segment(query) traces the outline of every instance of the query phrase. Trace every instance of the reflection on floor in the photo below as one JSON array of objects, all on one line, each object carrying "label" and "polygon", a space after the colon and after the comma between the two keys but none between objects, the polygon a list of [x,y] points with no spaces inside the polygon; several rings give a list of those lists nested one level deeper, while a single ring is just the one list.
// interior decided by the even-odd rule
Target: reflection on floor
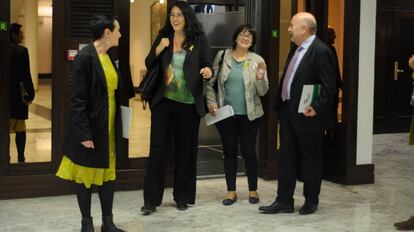
[{"label": "reflection on floor", "polygon": [[[258,232],[268,231],[293,232],[299,231],[308,232],[358,231],[363,232],[369,231],[376,232],[394,231],[393,222],[407,220],[414,212],[414,190],[413,186],[414,178],[414,146],[408,146],[408,134],[374,135],[373,160],[375,167],[375,184],[354,186],[344,186],[325,181],[323,183],[319,208],[315,215],[303,216],[299,215],[297,211],[303,203],[302,190],[302,183],[298,183],[295,193],[295,213],[291,214],[264,215],[258,213],[258,206],[270,204],[275,198],[276,182],[259,180],[259,187],[258,191],[261,201],[258,205],[250,205],[247,199],[247,181],[245,177],[239,177],[237,184],[238,200],[233,206],[222,206],[221,201],[225,193],[225,182],[223,178],[197,181],[197,204],[185,211],[177,211],[172,196],[172,189],[167,189],[164,195],[164,202],[154,215],[148,216],[143,216],[139,213],[139,209],[143,204],[142,191],[127,191],[115,193],[114,212],[115,220],[120,227],[130,232]],[[0,212],[1,232],[71,232],[80,230],[80,217],[75,195],[66,196],[0,201]],[[93,194],[92,212],[95,223],[95,230],[98,231],[101,224],[100,215],[100,208],[98,196]]]}]

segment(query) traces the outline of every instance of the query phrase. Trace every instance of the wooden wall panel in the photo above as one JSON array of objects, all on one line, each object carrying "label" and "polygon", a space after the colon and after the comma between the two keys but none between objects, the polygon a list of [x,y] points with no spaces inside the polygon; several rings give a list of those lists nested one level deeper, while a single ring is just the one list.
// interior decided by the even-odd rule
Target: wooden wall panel
[{"label": "wooden wall panel", "polygon": [[271,34],[273,30],[279,30],[280,8],[280,1],[262,1],[261,17],[261,21],[267,23],[262,23],[262,41],[257,41],[262,43],[262,54],[267,63],[267,68],[269,83],[269,91],[262,99],[263,106],[265,114],[261,120],[260,135],[259,160],[259,174],[261,178],[268,179],[275,179],[277,171],[277,163],[276,159],[277,145],[276,143],[278,134],[277,117],[276,111],[274,110],[275,100],[275,94],[278,88],[279,62],[279,36],[275,37]]}]

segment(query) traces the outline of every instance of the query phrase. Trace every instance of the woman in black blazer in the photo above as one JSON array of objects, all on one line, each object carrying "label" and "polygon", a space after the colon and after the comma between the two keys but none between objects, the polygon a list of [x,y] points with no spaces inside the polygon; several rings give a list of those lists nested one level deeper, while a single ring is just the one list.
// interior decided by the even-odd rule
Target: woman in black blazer
[{"label": "woman in black blazer", "polygon": [[124,231],[114,226],[112,215],[112,209],[114,194],[115,166],[116,156],[119,152],[119,144],[121,133],[121,119],[119,115],[120,108],[119,103],[119,91],[121,87],[121,81],[115,64],[107,53],[108,49],[117,45],[121,35],[119,22],[112,17],[103,15],[96,15],[91,22],[91,27],[94,38],[94,42],[83,48],[75,58],[73,65],[71,84],[71,94],[69,102],[69,121],[65,131],[66,135],[63,150],[64,155],[58,171],[56,175],[61,178],[74,181],[76,185],[77,198],[82,216],[82,231],[94,231],[91,213],[91,185],[97,185],[102,211],[102,223],[101,231],[114,232]]},{"label": "woman in black blazer", "polygon": [[[213,73],[210,50],[205,36],[202,30],[202,26],[197,20],[194,12],[190,5],[183,1],[178,1],[169,8],[167,18],[146,59],[147,68],[151,67],[156,63],[160,65],[163,81],[150,102],[151,112],[151,131],[149,160],[144,185],[144,205],[140,210],[146,215],[155,212],[155,208],[161,204],[164,190],[165,161],[170,137],[174,138],[175,157],[174,196],[178,210],[187,210],[187,204],[194,204],[195,200],[196,178],[196,167],[199,123],[201,118],[205,113],[203,94],[203,80],[211,77]],[[174,135],[170,134],[172,126],[174,130]]]}]

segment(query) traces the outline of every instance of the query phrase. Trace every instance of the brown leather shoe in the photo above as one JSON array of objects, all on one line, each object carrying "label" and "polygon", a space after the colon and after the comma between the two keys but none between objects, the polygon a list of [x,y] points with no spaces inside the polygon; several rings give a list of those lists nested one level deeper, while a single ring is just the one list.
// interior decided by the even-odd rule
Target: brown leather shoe
[{"label": "brown leather shoe", "polygon": [[397,227],[397,230],[414,230],[414,216],[411,216],[408,220],[400,222],[394,223],[394,226]]}]

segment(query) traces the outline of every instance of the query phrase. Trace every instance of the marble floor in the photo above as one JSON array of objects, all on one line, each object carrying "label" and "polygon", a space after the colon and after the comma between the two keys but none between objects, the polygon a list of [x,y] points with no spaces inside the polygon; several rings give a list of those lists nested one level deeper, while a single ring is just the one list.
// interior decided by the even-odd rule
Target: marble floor
[{"label": "marble floor", "polygon": [[[232,206],[223,206],[221,202],[225,188],[225,183],[224,179],[199,180],[197,186],[197,200],[195,205],[186,211],[177,211],[174,206],[171,189],[166,189],[163,205],[157,209],[156,213],[150,216],[143,216],[138,212],[143,203],[142,191],[131,191],[119,192],[115,193],[114,211],[115,219],[118,226],[128,231],[137,232],[251,232],[273,231],[294,232],[299,231],[303,232],[364,231],[380,232],[394,231],[393,222],[407,219],[410,215],[414,215],[414,146],[407,145],[407,134],[374,135],[373,160],[375,164],[375,184],[354,186],[345,186],[324,181],[322,188],[319,210],[314,215],[300,216],[297,211],[303,203],[302,190],[302,184],[298,183],[295,195],[295,203],[296,213],[290,214],[264,215],[258,213],[258,206],[271,203],[275,197],[276,181],[269,181],[259,180],[259,194],[262,201],[257,205],[250,205],[247,200],[247,185],[245,177],[238,177],[238,201]],[[74,194],[65,196],[0,201],[0,231],[6,232],[71,232],[80,230],[80,215]],[[95,221],[95,229],[99,232],[100,220],[100,209],[98,197],[94,194],[92,210]]]}]

